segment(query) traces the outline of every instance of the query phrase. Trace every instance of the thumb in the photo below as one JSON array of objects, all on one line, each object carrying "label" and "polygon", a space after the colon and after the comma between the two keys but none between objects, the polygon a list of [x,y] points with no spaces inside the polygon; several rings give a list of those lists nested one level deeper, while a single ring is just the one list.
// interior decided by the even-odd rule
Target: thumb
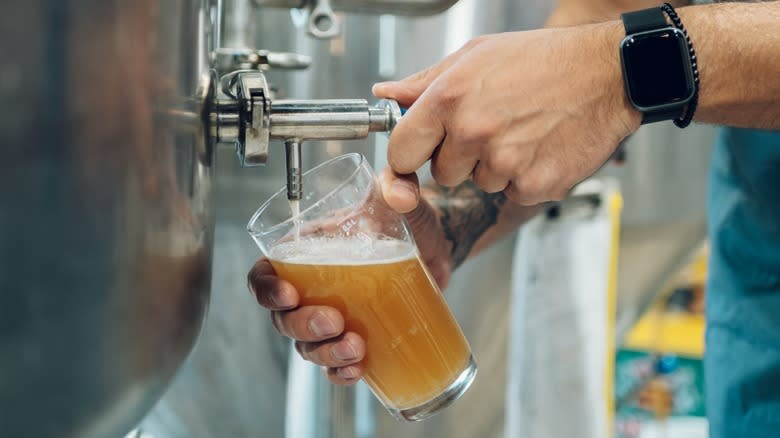
[{"label": "thumb", "polygon": [[383,170],[380,175],[380,181],[384,199],[391,208],[404,215],[410,227],[423,260],[441,290],[445,289],[449,281],[451,273],[451,261],[449,257],[449,251],[445,246],[445,239],[439,224],[437,214],[433,206],[426,199],[421,198],[418,178],[415,173],[401,175],[394,172],[388,167]]}]

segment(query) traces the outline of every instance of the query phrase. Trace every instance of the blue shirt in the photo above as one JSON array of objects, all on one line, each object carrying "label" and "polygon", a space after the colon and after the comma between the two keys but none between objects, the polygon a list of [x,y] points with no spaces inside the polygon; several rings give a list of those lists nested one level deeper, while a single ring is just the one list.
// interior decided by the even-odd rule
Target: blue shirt
[{"label": "blue shirt", "polygon": [[780,437],[780,131],[765,131],[729,128],[722,128],[715,146],[711,171],[708,214],[711,250],[707,302],[707,327],[705,366],[705,381],[710,433],[713,438]]}]

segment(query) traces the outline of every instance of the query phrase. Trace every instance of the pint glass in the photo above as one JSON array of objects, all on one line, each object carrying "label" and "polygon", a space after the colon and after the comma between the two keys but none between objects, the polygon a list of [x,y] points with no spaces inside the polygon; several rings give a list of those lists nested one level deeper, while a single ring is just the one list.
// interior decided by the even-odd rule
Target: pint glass
[{"label": "pint glass", "polygon": [[258,209],[248,224],[248,231],[271,263],[279,277],[293,284],[301,296],[300,305],[326,305],[338,309],[344,317],[346,331],[354,331],[365,339],[364,379],[380,402],[397,418],[408,421],[419,421],[446,407],[465,392],[475,377],[477,370],[469,345],[420,255],[405,219],[385,204],[376,175],[361,154],[348,154],[330,160],[303,174],[303,194],[297,215],[292,215],[285,188],[281,189]]}]

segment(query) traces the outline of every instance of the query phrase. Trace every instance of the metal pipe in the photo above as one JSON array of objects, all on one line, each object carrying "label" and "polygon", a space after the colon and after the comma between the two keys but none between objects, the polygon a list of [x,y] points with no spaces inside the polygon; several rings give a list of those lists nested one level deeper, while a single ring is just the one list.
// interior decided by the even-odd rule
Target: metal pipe
[{"label": "metal pipe", "polygon": [[239,127],[240,119],[238,109],[238,104],[234,99],[215,99],[214,106],[215,110],[209,114],[209,127],[211,137],[218,142],[234,142],[239,136]]},{"label": "metal pipe", "polygon": [[270,135],[272,139],[279,139],[286,140],[292,138],[303,140],[318,140],[351,139],[365,138],[369,132],[369,106],[366,100],[359,99],[343,100],[280,100],[272,102],[270,114]]},{"label": "metal pipe", "polygon": [[276,100],[271,103],[270,118],[270,139],[329,140],[354,139],[365,138],[369,132],[391,132],[401,114],[397,109],[397,104],[380,104],[380,106],[370,106],[366,100],[360,99],[334,99],[330,100]]},{"label": "metal pipe", "polygon": [[256,39],[256,30],[257,24],[252,13],[252,7],[250,3],[245,0],[221,0],[222,6],[220,27],[221,33],[219,43],[219,47],[237,48],[250,47],[253,45]]},{"label": "metal pipe", "polygon": [[[375,14],[392,14],[413,16],[432,15],[442,12],[448,9],[458,1],[456,0],[377,0],[373,1],[359,0],[330,0],[331,5],[334,10],[346,12],[353,12]],[[301,8],[307,5],[305,0],[253,0],[255,6],[262,7]]]},{"label": "metal pipe", "polygon": [[302,176],[301,143],[299,139],[289,139],[285,141],[287,174],[287,194],[288,200],[298,200],[302,199]]}]

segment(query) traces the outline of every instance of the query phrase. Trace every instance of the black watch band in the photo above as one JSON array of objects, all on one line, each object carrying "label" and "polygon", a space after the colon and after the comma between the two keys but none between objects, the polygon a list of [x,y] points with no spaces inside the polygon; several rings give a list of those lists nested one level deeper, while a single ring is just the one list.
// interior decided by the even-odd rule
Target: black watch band
[{"label": "black watch band", "polygon": [[[670,27],[663,10],[659,8],[652,8],[648,9],[625,13],[621,15],[626,34],[628,35]],[[667,120],[680,118],[684,112],[684,108],[671,108],[673,109],[656,110],[643,112],[642,124],[652,123]]]},{"label": "black watch band", "polygon": [[625,13],[621,15],[626,34],[627,35],[654,30],[670,26],[667,21],[664,12],[659,8],[652,8],[648,9]]},{"label": "black watch band", "polygon": [[684,110],[684,106],[683,108],[675,108],[663,110],[658,110],[643,112],[642,123],[643,124],[653,123],[662,121],[671,120],[677,119],[681,117]]}]

